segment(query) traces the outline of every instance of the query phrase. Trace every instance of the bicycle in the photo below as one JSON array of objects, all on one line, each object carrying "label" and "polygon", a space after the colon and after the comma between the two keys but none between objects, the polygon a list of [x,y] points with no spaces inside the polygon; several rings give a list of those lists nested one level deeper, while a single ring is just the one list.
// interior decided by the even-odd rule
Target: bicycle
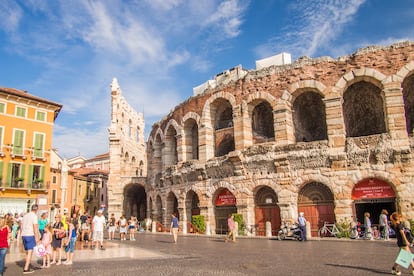
[{"label": "bicycle", "polygon": [[342,236],[341,233],[342,231],[337,227],[335,223],[332,223],[324,222],[324,224],[318,231],[318,237],[320,238],[329,236],[333,236],[339,238]]}]

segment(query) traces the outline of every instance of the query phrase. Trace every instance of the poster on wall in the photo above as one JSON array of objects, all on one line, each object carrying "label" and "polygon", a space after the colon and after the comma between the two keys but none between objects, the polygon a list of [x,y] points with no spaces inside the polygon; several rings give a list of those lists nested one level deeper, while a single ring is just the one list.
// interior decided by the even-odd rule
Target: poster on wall
[{"label": "poster on wall", "polygon": [[369,178],[361,181],[356,184],[353,189],[352,194],[352,199],[355,200],[367,199],[386,198],[396,198],[395,193],[393,189],[387,182],[377,179],[373,178]]},{"label": "poster on wall", "polygon": [[236,205],[236,199],[232,193],[227,189],[223,189],[218,195],[216,199],[215,205],[218,206],[232,206]]}]

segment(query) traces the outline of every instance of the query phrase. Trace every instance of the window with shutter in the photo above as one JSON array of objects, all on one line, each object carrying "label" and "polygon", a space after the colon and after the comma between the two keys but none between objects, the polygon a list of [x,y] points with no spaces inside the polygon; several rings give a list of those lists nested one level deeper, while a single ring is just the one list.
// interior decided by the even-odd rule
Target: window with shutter
[{"label": "window with shutter", "polygon": [[23,155],[24,136],[24,131],[15,129],[14,132],[13,149],[13,154],[18,155]]},{"label": "window with shutter", "polygon": [[6,107],[5,103],[1,103],[0,101],[0,113],[5,113],[5,105]]},{"label": "window with shutter", "polygon": [[35,137],[34,146],[33,156],[39,158],[43,157],[43,150],[44,134],[40,133],[35,133]]},{"label": "window with shutter", "polygon": [[16,116],[21,117],[26,117],[26,108],[22,107],[16,107]]},{"label": "window with shutter", "polygon": [[45,121],[46,115],[46,113],[42,111],[36,111],[36,120],[41,121]]}]

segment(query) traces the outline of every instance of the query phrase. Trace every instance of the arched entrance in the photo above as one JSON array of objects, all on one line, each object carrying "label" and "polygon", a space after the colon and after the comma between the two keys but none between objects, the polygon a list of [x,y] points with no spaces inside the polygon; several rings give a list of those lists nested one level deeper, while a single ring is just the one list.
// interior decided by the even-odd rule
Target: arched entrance
[{"label": "arched entrance", "polygon": [[144,220],[146,217],[146,211],[147,205],[146,198],[146,194],[144,186],[137,184],[130,184],[125,187],[124,192],[123,214],[128,218],[132,216],[137,217],[138,221]]},{"label": "arched entrance", "polygon": [[298,198],[298,212],[304,212],[306,218],[310,224],[312,236],[317,236],[318,229],[322,227],[325,221],[331,223],[335,223],[334,204],[334,197],[332,193],[328,187],[321,183],[316,182],[312,182],[307,184],[300,190]]},{"label": "arched entrance", "polygon": [[187,229],[189,229],[189,233],[194,232],[194,228],[192,225],[192,216],[196,215],[200,215],[199,200],[198,195],[193,191],[191,190],[187,192],[185,203],[185,208],[188,225],[187,224]]},{"label": "arched entrance", "polygon": [[237,213],[236,200],[235,196],[226,188],[217,191],[217,195],[214,202],[215,207],[216,229],[216,234],[225,234],[228,232],[227,219],[230,214]]},{"label": "arched entrance", "polygon": [[354,200],[355,212],[356,217],[359,222],[363,223],[364,219],[364,213],[369,211],[372,224],[379,224],[379,217],[382,209],[386,209],[388,212],[390,214],[396,210],[395,198],[396,198],[395,192],[393,188],[386,182],[382,180],[375,178],[368,178],[363,180],[362,180],[355,185],[352,191],[352,199]]},{"label": "arched entrance", "polygon": [[268,220],[271,224],[272,230],[272,236],[276,236],[280,227],[281,223],[280,214],[280,209],[276,202],[278,202],[276,194],[272,188],[266,186],[260,188],[257,192],[255,196],[255,223],[257,227],[256,235],[265,236],[266,232],[266,223]]},{"label": "arched entrance", "polygon": [[170,221],[168,220],[171,218],[171,214],[174,213],[175,213],[178,219],[180,218],[180,215],[178,211],[178,201],[174,193],[172,192],[171,191],[168,195],[167,200],[167,204],[166,225],[168,225]]}]

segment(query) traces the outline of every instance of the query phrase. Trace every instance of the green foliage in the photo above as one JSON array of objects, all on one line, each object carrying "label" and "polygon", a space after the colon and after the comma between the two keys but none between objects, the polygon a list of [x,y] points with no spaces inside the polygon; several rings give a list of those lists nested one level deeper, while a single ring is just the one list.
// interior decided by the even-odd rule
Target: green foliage
[{"label": "green foliage", "polygon": [[337,227],[340,232],[341,233],[336,236],[339,238],[349,238],[350,236],[351,221],[346,218],[344,219],[342,221],[342,219],[338,222],[336,224]]},{"label": "green foliage", "polygon": [[240,235],[244,235],[245,233],[245,231],[244,230],[246,226],[245,225],[244,220],[242,215],[240,214],[235,213],[234,215],[233,213],[234,217],[234,221],[238,223],[238,234]]},{"label": "green foliage", "polygon": [[195,230],[200,233],[205,233],[206,228],[205,223],[205,219],[203,215],[193,215],[192,218],[191,222],[196,229]]}]

